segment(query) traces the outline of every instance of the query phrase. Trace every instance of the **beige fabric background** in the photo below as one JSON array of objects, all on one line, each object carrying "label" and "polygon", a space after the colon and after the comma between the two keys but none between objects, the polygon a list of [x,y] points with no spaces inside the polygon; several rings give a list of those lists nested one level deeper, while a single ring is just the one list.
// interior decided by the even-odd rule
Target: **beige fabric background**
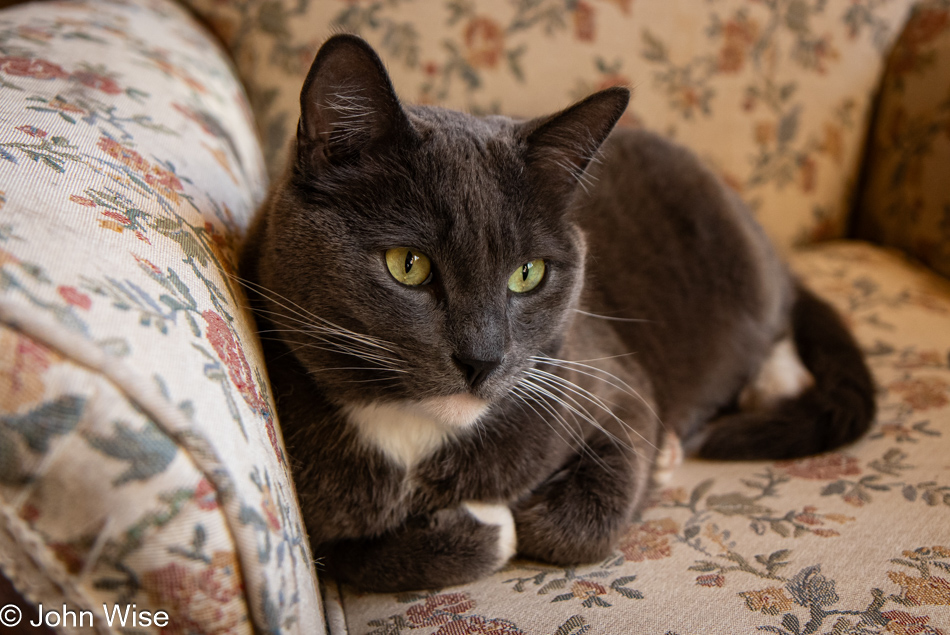
[{"label": "beige fabric background", "polygon": [[862,158],[864,133],[886,52],[902,26],[911,1],[843,0],[720,1],[549,0],[536,3],[518,0],[346,1],[251,0],[246,2],[186,1],[223,40],[234,58],[258,120],[270,174],[276,174],[283,164],[286,144],[296,128],[300,87],[319,44],[334,31],[358,32],[379,50],[391,73],[397,91],[405,101],[526,117],[546,114],[603,87],[619,83],[632,87],[634,94],[625,122],[663,132],[695,150],[750,202],[768,232],[781,247],[842,235]]}]

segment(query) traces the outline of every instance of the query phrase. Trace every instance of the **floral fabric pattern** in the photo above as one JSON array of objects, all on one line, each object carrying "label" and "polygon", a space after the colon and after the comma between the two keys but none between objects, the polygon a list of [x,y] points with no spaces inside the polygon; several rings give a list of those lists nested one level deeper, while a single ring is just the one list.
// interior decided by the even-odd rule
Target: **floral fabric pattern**
[{"label": "floral fabric pattern", "polygon": [[950,276],[950,185],[946,177],[950,170],[950,90],[947,79],[950,75],[950,3],[946,0],[929,0],[917,6],[890,56],[875,126],[871,133],[868,174],[857,224],[859,235],[874,241],[902,248],[943,274]]},{"label": "floral fabric pattern", "polygon": [[866,352],[880,390],[878,422],[865,438],[835,452],[794,461],[727,463],[688,460],[674,472],[671,484],[658,490],[610,557],[594,565],[565,569],[516,560],[494,576],[465,586],[409,595],[363,595],[342,587],[340,597],[351,635],[494,633],[557,635],[588,633],[768,633],[794,635],[808,633],[949,635],[950,626],[950,394],[950,283],[895,255],[862,243],[832,243],[795,255],[792,265],[808,284],[835,305],[855,331]]},{"label": "floral fabric pattern", "polygon": [[[235,248],[267,185],[264,166],[244,93],[223,53],[183,9],[164,0],[79,0],[15,6],[0,13],[0,361],[0,566],[33,600],[50,602],[49,587],[69,588],[69,601],[101,611],[102,603],[131,603],[170,614],[165,633],[324,632],[312,561],[297,507],[251,316],[236,275]],[[25,576],[27,560],[44,564]]]},{"label": "floral fabric pattern", "polygon": [[[107,379],[73,363],[21,333],[0,326],[0,378],[3,394],[3,413],[0,420],[0,499],[8,506],[6,521],[16,534],[36,536],[47,551],[30,554],[45,561],[46,572],[62,584],[70,577],[89,577],[81,592],[62,601],[75,609],[95,611],[104,620],[100,607],[131,604],[168,612],[167,633],[253,632],[243,594],[241,569],[215,489],[189,457],[156,424],[126,400]],[[155,493],[147,506],[140,503],[141,484]],[[142,554],[150,550],[168,555],[158,561]],[[7,555],[17,547],[4,545]],[[84,501],[79,514],[76,501]],[[0,563],[13,564],[0,555]]]},{"label": "floral fabric pattern", "polygon": [[281,169],[290,135],[296,130],[300,88],[317,48],[332,31],[360,33],[382,54],[400,96],[409,102],[442,105],[478,113],[499,113],[524,117],[543,115],[599,89],[618,84],[633,87],[633,98],[623,123],[643,126],[664,133],[693,149],[751,204],[768,233],[783,247],[843,235],[862,156],[863,139],[873,96],[891,40],[899,31],[912,0],[744,0],[649,2],[626,0],[442,0],[438,2],[369,0],[248,0],[244,1],[186,0],[219,36],[231,52],[251,98],[272,175]]}]

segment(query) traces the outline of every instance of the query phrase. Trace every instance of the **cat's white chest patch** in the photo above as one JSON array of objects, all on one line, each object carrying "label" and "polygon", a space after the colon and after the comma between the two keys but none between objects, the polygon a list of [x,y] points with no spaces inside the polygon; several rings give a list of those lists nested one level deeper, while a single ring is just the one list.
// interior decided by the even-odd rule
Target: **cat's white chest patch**
[{"label": "cat's white chest patch", "polygon": [[346,405],[343,409],[350,423],[355,427],[364,443],[381,451],[388,459],[408,470],[457,436],[461,432],[475,424],[488,408],[488,403],[469,395],[455,395],[414,401],[380,402]]}]

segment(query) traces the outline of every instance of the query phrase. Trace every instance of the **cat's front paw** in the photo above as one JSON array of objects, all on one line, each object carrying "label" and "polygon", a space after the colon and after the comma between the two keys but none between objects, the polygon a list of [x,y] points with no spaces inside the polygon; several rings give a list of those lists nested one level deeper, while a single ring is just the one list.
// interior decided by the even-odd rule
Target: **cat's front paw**
[{"label": "cat's front paw", "polygon": [[498,528],[496,551],[497,563],[495,569],[499,569],[510,560],[517,550],[517,534],[513,514],[507,505],[486,503],[477,501],[467,501],[462,503],[463,508],[480,523],[484,525],[494,526]]}]

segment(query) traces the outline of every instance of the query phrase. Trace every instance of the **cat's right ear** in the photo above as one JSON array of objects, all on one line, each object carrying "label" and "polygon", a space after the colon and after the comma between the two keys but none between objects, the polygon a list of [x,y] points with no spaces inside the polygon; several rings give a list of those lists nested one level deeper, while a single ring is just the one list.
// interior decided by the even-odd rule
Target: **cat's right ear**
[{"label": "cat's right ear", "polygon": [[300,97],[301,113],[297,133],[297,160],[308,169],[319,171],[331,166],[354,161],[365,153],[377,150],[387,144],[395,144],[415,137],[415,132],[400,104],[384,65],[374,50],[361,38],[351,35],[336,35],[327,40],[319,51],[304,82]]},{"label": "cat's right ear", "polygon": [[538,196],[566,198],[572,194],[577,186],[583,182],[583,176],[598,150],[626,109],[630,99],[630,91],[623,87],[611,87],[598,92],[558,113],[526,122],[520,127],[526,150],[526,162],[531,176],[535,181]]}]

